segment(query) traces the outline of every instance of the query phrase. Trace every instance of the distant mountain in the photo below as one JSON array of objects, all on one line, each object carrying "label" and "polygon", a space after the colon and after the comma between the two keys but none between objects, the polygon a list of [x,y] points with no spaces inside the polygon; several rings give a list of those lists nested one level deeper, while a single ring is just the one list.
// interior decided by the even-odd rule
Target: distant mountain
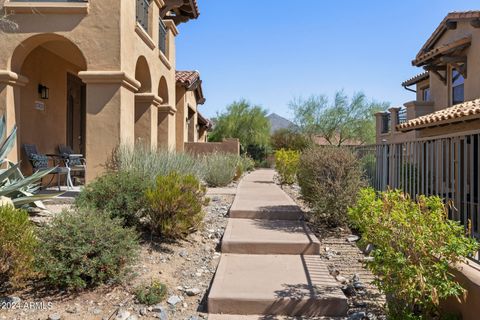
[{"label": "distant mountain", "polygon": [[288,129],[292,128],[292,129],[296,128],[296,125],[291,121],[275,113],[270,114],[266,117],[269,119],[271,126],[271,130],[270,132],[271,134],[280,129]]}]

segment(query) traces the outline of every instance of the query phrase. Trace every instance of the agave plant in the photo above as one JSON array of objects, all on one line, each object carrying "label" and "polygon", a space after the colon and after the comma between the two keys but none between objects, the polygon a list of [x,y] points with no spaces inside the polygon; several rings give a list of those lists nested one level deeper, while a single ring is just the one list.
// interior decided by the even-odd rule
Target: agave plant
[{"label": "agave plant", "polygon": [[5,197],[10,199],[15,207],[22,207],[27,205],[40,207],[40,208],[44,209],[42,201],[56,196],[60,194],[52,194],[44,195],[36,194],[41,186],[38,183],[43,177],[51,173],[55,168],[40,170],[30,176],[26,177],[22,174],[19,168],[19,163],[14,163],[7,159],[6,157],[12,149],[15,143],[17,130],[16,125],[12,130],[8,136],[7,136],[5,116],[0,116],[0,168],[0,197]]}]

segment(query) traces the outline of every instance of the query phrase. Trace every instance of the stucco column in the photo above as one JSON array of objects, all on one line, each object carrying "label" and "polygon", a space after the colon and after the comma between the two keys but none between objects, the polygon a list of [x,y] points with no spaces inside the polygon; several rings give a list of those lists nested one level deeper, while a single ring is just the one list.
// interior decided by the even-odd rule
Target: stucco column
[{"label": "stucco column", "polygon": [[175,109],[168,105],[162,105],[158,107],[158,148],[162,148],[167,149],[172,151],[175,150],[176,144],[175,119],[175,115],[176,109]]},{"label": "stucco column", "polygon": [[158,132],[158,112],[157,107],[161,104],[162,100],[161,98],[154,94],[148,93],[137,93],[135,96],[135,143],[141,143],[145,145],[149,145],[152,150],[156,150],[158,144],[157,140]]},{"label": "stucco column", "polygon": [[378,144],[382,143],[382,139],[384,138],[381,136],[385,134],[382,132],[383,128],[383,118],[386,113],[387,112],[377,112],[376,114],[375,112],[376,124],[376,143]]},{"label": "stucco column", "polygon": [[396,127],[398,123],[399,125],[398,115],[400,108],[396,107],[393,107],[388,109],[389,113],[390,111],[390,116],[391,126],[390,133],[393,134],[397,131]]},{"label": "stucco column", "polygon": [[[15,125],[20,126],[20,88],[24,86],[28,83],[28,79],[25,77],[10,71],[4,70],[0,70],[0,115],[4,115],[6,118],[6,135],[10,134]],[[21,146],[19,146],[20,136],[18,131],[17,133],[17,139],[11,151],[7,156],[8,159],[14,162],[18,162],[20,158]]]},{"label": "stucco column", "polygon": [[86,150],[85,155],[87,164],[86,177],[87,183],[103,173],[105,169],[105,164],[115,148],[120,145],[128,145],[132,146],[134,142],[134,111],[135,97],[134,93],[139,89],[140,83],[123,72],[117,71],[85,71],[79,73],[79,77],[87,84],[86,123]]}]

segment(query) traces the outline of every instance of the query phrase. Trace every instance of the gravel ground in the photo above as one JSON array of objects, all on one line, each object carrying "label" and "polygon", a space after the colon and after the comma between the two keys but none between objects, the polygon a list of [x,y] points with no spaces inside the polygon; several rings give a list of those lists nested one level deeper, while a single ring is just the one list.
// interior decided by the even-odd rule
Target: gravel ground
[{"label": "gravel ground", "polygon": [[[337,281],[343,284],[342,288],[349,300],[350,311],[348,319],[365,320],[382,319],[386,319],[384,307],[385,303],[385,296],[371,283],[375,276],[365,267],[364,262],[368,257],[357,245],[358,237],[351,232],[348,228],[332,228],[311,225],[311,229],[317,236],[321,242],[321,258],[326,261],[328,267],[331,274],[335,277]],[[295,185],[290,186],[282,186],[282,188],[303,210],[307,219],[310,211],[308,205],[301,199],[299,186]]]},{"label": "gravel ground", "polygon": [[[0,293],[0,320],[16,320],[59,319],[66,320],[75,319],[90,320],[97,319],[120,320],[151,319],[186,319],[191,320],[207,318],[206,309],[206,295],[219,261],[219,243],[227,223],[227,212],[233,201],[234,195],[225,193],[225,187],[216,196],[215,189],[209,189],[210,204],[205,208],[206,214],[203,227],[183,241],[172,243],[160,243],[145,241],[142,245],[140,258],[135,268],[136,276],[129,282],[122,286],[110,287],[101,287],[94,290],[75,294],[49,292],[36,288],[33,283],[24,290],[6,295]],[[168,292],[166,301],[151,307],[137,304],[132,293],[135,287],[142,283],[149,283],[153,278],[167,284]],[[48,221],[50,217],[40,213],[32,217],[39,224]],[[69,205],[50,205],[49,209],[55,214]],[[14,303],[15,309],[4,309]],[[235,191],[236,185],[228,186]]]}]

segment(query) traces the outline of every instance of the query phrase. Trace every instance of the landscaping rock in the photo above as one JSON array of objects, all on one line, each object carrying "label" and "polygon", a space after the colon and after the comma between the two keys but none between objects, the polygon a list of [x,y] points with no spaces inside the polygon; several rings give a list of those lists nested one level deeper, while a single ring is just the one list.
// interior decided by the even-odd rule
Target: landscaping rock
[{"label": "landscaping rock", "polygon": [[348,281],[348,279],[340,275],[339,275],[335,277],[336,281],[341,282],[339,283],[346,284]]},{"label": "landscaping rock", "polygon": [[190,288],[192,289],[188,289],[185,291],[188,296],[194,296],[199,294],[200,292],[201,294],[201,290],[197,288]]},{"label": "landscaping rock", "polygon": [[367,316],[366,312],[356,312],[348,317],[348,320],[368,320],[369,318]]},{"label": "landscaping rock", "polygon": [[133,314],[133,315],[130,316],[126,319],[129,320],[138,320],[138,316]]},{"label": "landscaping rock", "polygon": [[131,315],[131,313],[126,310],[120,309],[118,312],[116,318],[115,316],[115,320],[127,320]]},{"label": "landscaping rock", "polygon": [[48,320],[61,320],[62,318],[60,314],[56,313],[49,315]]},{"label": "landscaping rock", "polygon": [[162,307],[159,309],[161,310],[156,313],[155,317],[160,319],[161,320],[168,320],[168,314],[167,310],[163,307]]},{"label": "landscaping rock", "polygon": [[351,243],[355,242],[359,240],[359,236],[353,235],[351,235],[347,237],[347,241]]},{"label": "landscaping rock", "polygon": [[170,296],[167,301],[168,304],[174,306],[181,302],[182,300],[179,296],[173,295],[174,296]]},{"label": "landscaping rock", "polygon": [[147,308],[144,307],[140,309],[139,312],[141,316],[146,316],[148,312]]}]

